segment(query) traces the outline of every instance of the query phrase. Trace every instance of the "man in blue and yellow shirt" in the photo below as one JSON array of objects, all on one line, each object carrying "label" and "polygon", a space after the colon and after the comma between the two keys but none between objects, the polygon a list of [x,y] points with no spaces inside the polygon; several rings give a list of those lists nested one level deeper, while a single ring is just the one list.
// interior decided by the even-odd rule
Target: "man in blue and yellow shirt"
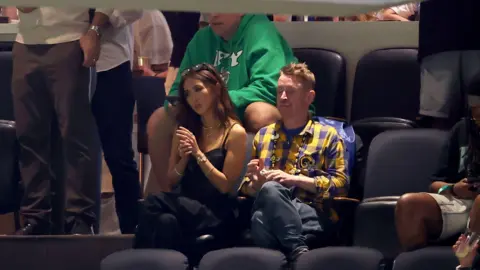
[{"label": "man in blue and yellow shirt", "polygon": [[255,243],[262,247],[282,250],[292,260],[309,250],[305,243],[305,233],[327,232],[339,217],[328,203],[330,198],[347,195],[348,183],[347,167],[343,141],[334,128],[314,121],[309,112],[309,107],[315,97],[315,77],[305,64],[291,64],[282,68],[277,91],[277,106],[282,116],[282,120],[261,129],[254,138],[252,158],[248,165],[247,175],[240,188],[241,193],[255,197],[251,227]]}]

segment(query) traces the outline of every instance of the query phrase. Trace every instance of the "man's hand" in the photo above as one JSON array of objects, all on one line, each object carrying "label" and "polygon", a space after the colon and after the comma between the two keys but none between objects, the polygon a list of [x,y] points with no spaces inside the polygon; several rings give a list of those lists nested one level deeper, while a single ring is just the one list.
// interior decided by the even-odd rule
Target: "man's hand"
[{"label": "man's hand", "polygon": [[[468,268],[468,267],[472,267],[473,263],[474,260],[477,253],[477,251],[478,245],[477,245],[473,247],[473,248],[465,257],[459,258],[460,266]],[[458,248],[462,243],[466,241],[466,236],[462,234],[457,241],[453,247],[453,250],[456,254],[456,252]]]},{"label": "man's hand", "polygon": [[30,13],[37,9],[37,7],[17,7],[18,10],[23,13]]},{"label": "man's hand", "polygon": [[473,191],[470,190],[472,186],[472,184],[468,183],[466,179],[462,179],[462,180],[456,183],[453,187],[453,194],[455,194],[455,197],[461,199],[473,199],[476,197],[477,193]]},{"label": "man's hand", "polygon": [[269,170],[264,173],[264,177],[265,177],[267,181],[275,181],[287,187],[295,186],[297,182],[297,179],[295,175],[292,175],[280,170]]},{"label": "man's hand", "polygon": [[100,38],[96,32],[92,30],[88,30],[81,38],[80,41],[80,45],[84,55],[84,59],[83,66],[87,67],[91,67],[95,66],[96,62],[99,58],[100,54]]}]

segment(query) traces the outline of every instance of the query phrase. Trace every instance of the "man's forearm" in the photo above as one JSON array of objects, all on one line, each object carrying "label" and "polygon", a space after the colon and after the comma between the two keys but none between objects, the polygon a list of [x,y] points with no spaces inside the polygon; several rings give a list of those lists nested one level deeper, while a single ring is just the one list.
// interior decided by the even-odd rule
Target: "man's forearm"
[{"label": "man's forearm", "polygon": [[294,176],[296,181],[295,181],[297,186],[301,188],[310,192],[315,193],[317,192],[317,188],[315,184],[315,180],[316,179],[301,175],[296,175],[298,176]]}]

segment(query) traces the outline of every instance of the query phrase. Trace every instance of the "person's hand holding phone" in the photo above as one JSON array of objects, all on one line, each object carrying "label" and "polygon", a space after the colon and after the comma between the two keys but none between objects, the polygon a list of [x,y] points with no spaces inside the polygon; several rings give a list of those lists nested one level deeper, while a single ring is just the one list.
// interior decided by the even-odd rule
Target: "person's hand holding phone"
[{"label": "person's hand holding phone", "polygon": [[452,190],[455,197],[461,199],[473,199],[476,197],[477,193],[478,192],[472,191],[473,184],[468,182],[467,179],[462,179],[462,180],[458,182],[453,186]]}]

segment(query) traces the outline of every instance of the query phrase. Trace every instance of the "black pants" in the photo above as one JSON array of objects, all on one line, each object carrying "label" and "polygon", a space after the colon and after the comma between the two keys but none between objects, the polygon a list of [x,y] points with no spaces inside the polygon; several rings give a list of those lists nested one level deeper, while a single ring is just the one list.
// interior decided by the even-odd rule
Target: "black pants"
[{"label": "black pants", "polygon": [[[59,195],[65,195],[67,222],[79,218],[90,224],[95,223],[94,205],[99,193],[98,154],[99,148],[96,126],[90,109],[89,94],[95,74],[88,68],[83,67],[83,54],[78,41],[49,45],[27,45],[15,43],[13,50],[13,64],[12,87],[17,138],[20,145],[20,171],[25,190],[20,212],[28,223],[50,223],[51,203],[51,187],[52,183],[62,188]],[[61,208],[62,213],[64,205],[52,205]],[[58,145],[60,152],[53,151]]]},{"label": "black pants", "polygon": [[[201,256],[210,249],[222,248],[230,246],[236,232],[233,223],[234,218],[233,211],[222,211],[225,213],[215,213],[206,206],[197,201],[181,195],[172,193],[161,193],[157,195],[151,195],[146,198],[142,208],[134,246],[136,248],[148,248],[173,249],[181,252],[188,256],[191,264],[197,263]],[[196,241],[197,237],[207,234],[213,235],[217,239],[207,246],[200,246],[196,245]]]},{"label": "black pants", "polygon": [[137,165],[134,159],[134,153],[132,147],[133,114],[135,102],[132,87],[132,75],[130,66],[130,62],[126,62],[110,70],[97,73],[97,85],[95,93],[92,100],[92,110],[96,120],[102,145],[105,160],[112,176],[113,187],[115,192],[116,208],[122,233],[129,234],[133,233],[137,224],[138,216],[138,201],[141,197],[140,185]]}]

